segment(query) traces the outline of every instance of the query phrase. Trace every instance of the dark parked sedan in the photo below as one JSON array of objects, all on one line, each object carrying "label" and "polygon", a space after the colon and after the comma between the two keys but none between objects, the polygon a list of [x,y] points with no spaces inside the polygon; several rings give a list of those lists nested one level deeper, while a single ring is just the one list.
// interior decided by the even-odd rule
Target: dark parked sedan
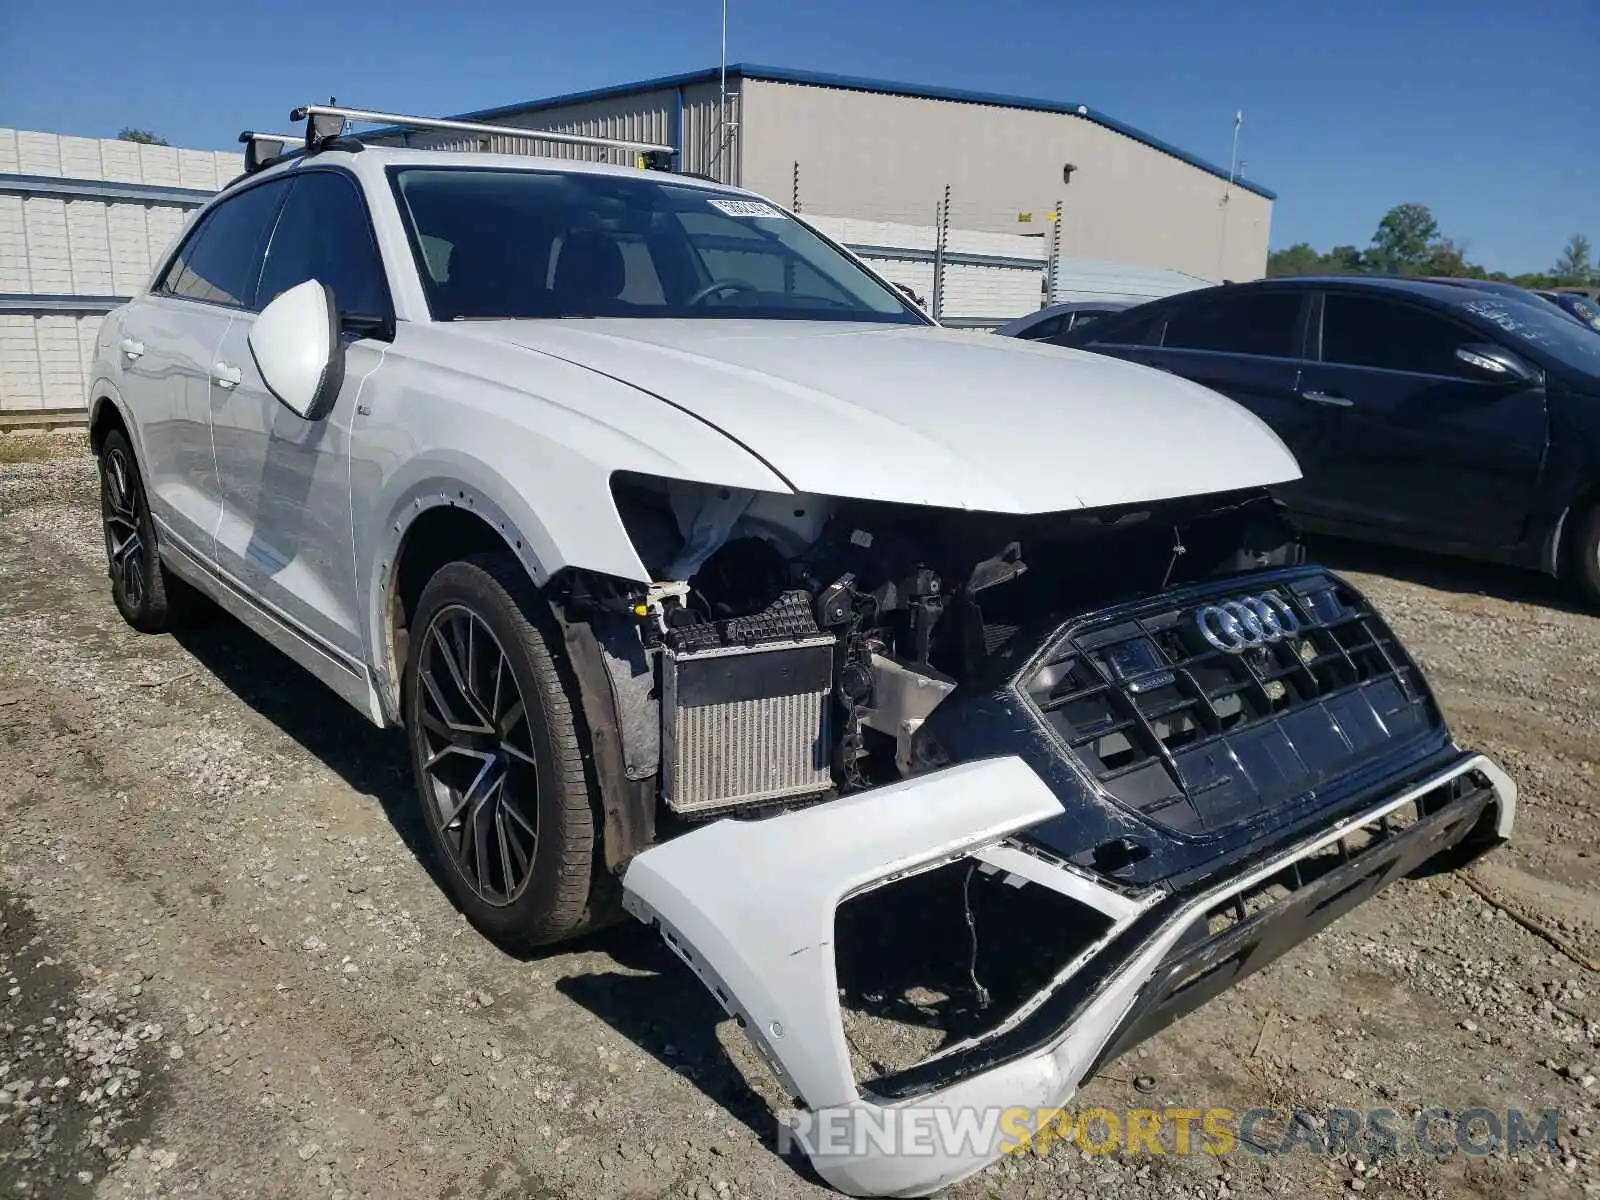
[{"label": "dark parked sedan", "polygon": [[1535,568],[1572,580],[1592,606],[1600,607],[1600,339],[1558,310],[1455,286],[1413,280],[1297,277],[1205,289],[1140,306],[1089,327],[1071,343],[1174,372],[1229,396],[1256,413],[1279,433],[1301,463],[1305,479],[1282,489],[1281,496],[1306,527],[1347,536],[1402,544]]},{"label": "dark parked sedan", "polygon": [[1600,332],[1600,302],[1581,292],[1564,290],[1538,293],[1562,310],[1595,330]]}]

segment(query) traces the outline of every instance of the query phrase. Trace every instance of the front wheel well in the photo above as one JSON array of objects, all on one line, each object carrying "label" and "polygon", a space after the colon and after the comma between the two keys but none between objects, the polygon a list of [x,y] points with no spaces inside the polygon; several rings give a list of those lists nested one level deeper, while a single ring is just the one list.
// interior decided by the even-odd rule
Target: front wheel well
[{"label": "front wheel well", "polygon": [[1553,557],[1557,576],[1564,579],[1571,577],[1575,566],[1575,558],[1579,551],[1578,539],[1586,517],[1600,506],[1600,480],[1597,480],[1572,500],[1562,521],[1559,538]]},{"label": "front wheel well", "polygon": [[126,437],[128,433],[126,425],[115,403],[106,397],[100,397],[95,401],[89,434],[91,447],[96,456],[100,453],[107,435],[113,430],[121,431]]},{"label": "front wheel well", "polygon": [[449,562],[487,553],[512,553],[512,547],[492,525],[472,511],[453,505],[445,505],[422,512],[407,530],[396,557],[389,593],[388,623],[395,668],[394,678],[398,679],[406,661],[409,628],[423,590],[436,572]]}]

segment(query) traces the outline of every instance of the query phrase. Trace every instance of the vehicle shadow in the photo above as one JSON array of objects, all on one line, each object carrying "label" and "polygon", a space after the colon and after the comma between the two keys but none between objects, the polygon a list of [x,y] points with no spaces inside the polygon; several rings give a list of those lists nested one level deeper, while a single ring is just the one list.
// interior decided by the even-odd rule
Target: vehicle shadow
[{"label": "vehicle shadow", "polygon": [[1587,615],[1570,586],[1543,573],[1380,544],[1351,541],[1326,535],[1306,536],[1307,559],[1340,572],[1354,572],[1378,575],[1460,595],[1482,595],[1513,603],[1535,605],[1562,612]]},{"label": "vehicle shadow", "polygon": [[181,627],[173,633],[179,644],[238,698],[327,766],[355,791],[374,798],[405,845],[417,857],[436,884],[441,884],[440,865],[433,859],[417,807],[404,736],[399,730],[378,730],[285,655],[218,608],[202,621]]},{"label": "vehicle shadow", "polygon": [[782,1158],[798,1177],[817,1186],[826,1186],[799,1150],[784,1153],[778,1142],[778,1115],[754,1089],[718,1039],[718,1027],[729,1017],[690,970],[671,952],[653,929],[631,922],[605,930],[564,948],[597,950],[610,956],[621,969],[567,977],[556,982],[556,990],[597,1017],[644,1052],[688,1082],[751,1131],[762,1145]]},{"label": "vehicle shadow", "polygon": [[[181,628],[174,637],[191,656],[241,700],[339,776],[351,789],[374,798],[405,845],[417,858],[446,899],[450,897],[418,811],[404,734],[375,728],[292,661],[219,609],[210,619]],[[693,974],[652,931],[627,919],[579,939],[518,957],[529,960],[587,951],[608,955],[619,968],[566,978],[556,988],[694,1086],[755,1133],[765,1146],[777,1150],[777,1123],[773,1111],[751,1087],[717,1039],[717,1026],[727,1016]],[[820,1183],[801,1154],[786,1159],[809,1182]]]}]

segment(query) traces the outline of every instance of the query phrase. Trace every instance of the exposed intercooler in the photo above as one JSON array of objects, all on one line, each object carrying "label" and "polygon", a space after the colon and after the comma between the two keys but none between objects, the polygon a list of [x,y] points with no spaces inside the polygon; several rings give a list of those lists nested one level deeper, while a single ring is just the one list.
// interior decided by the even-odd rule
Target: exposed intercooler
[{"label": "exposed intercooler", "polygon": [[[664,649],[662,658],[664,799],[675,813],[701,814],[725,808],[815,796],[832,788],[830,716],[835,638],[814,631],[796,637],[792,628],[774,631],[769,629],[739,631],[736,621],[710,645]],[[742,632],[773,639],[726,644]]]}]

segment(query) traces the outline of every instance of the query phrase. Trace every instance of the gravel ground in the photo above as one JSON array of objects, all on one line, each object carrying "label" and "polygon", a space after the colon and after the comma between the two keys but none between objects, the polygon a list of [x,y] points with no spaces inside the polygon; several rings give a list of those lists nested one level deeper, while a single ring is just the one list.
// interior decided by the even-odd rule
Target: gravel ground
[{"label": "gravel ground", "polygon": [[[826,1195],[801,1161],[778,1156],[772,1110],[785,1100],[721,1011],[642,929],[626,925],[531,962],[504,957],[465,926],[418,859],[400,740],[372,728],[284,660],[225,619],[177,638],[137,636],[120,621],[108,598],[88,459],[12,452],[0,469],[0,833],[0,1193],[8,1196],[399,1197],[780,1197]],[[950,1191],[957,1197],[1600,1196],[1600,978],[1555,947],[1600,956],[1600,695],[1600,620],[1571,611],[1558,588],[1536,578],[1330,544],[1317,550],[1372,593],[1425,664],[1462,742],[1490,751],[1523,787],[1518,838],[1470,871],[1502,906],[1549,929],[1555,942],[1529,931],[1449,874],[1403,880],[1273,966],[1105,1068],[1081,1102],[1110,1107],[1338,1108],[1561,1109],[1558,1150],[1494,1155],[1088,1155],[1071,1145],[1007,1161]]]}]

